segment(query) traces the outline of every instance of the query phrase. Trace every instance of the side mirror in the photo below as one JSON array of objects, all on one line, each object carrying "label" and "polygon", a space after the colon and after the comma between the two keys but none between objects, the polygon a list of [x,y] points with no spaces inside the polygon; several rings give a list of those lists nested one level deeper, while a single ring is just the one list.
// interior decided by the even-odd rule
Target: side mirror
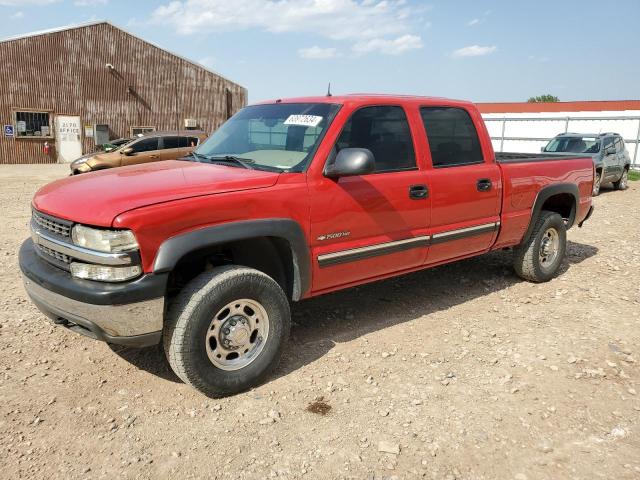
[{"label": "side mirror", "polygon": [[342,177],[363,175],[371,173],[375,171],[375,160],[371,151],[363,148],[346,148],[339,151],[332,165],[327,166],[324,173],[326,177],[336,179]]},{"label": "side mirror", "polygon": [[608,155],[612,155],[616,153],[616,151],[615,147],[608,147],[605,151],[606,154]]},{"label": "side mirror", "polygon": [[546,146],[542,146],[540,149],[541,153],[545,153]]},{"label": "side mirror", "polygon": [[128,156],[134,154],[133,149],[132,147],[128,147],[121,150],[121,154]]}]

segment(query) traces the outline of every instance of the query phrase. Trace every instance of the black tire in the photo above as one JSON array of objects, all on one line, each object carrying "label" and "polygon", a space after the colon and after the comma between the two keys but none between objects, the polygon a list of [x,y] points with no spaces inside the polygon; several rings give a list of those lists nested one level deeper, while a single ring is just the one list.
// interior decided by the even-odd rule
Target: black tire
[{"label": "black tire", "polygon": [[[266,378],[279,361],[290,330],[290,311],[288,301],[282,289],[272,278],[261,272],[250,268],[226,265],[201,274],[187,284],[170,305],[166,318],[163,334],[163,343],[166,356],[172,369],[181,380],[210,397],[219,397],[241,392],[259,384]],[[241,299],[247,299],[258,303],[268,316],[268,334],[261,349],[247,365],[235,370],[225,370],[215,365],[209,356],[211,347],[207,342],[213,319],[227,305],[234,303]],[[219,335],[222,335],[223,326],[219,326]]]},{"label": "black tire", "polygon": [[[566,251],[566,227],[563,219],[558,213],[547,211],[541,211],[537,219],[532,233],[526,242],[514,249],[514,269],[519,276],[526,280],[537,283],[549,281],[555,276],[564,259]],[[549,242],[548,237],[550,230],[555,230],[558,242],[556,254],[552,261],[550,256],[544,257],[550,261],[547,265],[543,257],[544,252],[543,245]]]},{"label": "black tire", "polygon": [[601,186],[602,182],[602,176],[601,172],[596,172],[593,185],[592,194],[593,197],[598,196],[600,193]]},{"label": "black tire", "polygon": [[628,187],[628,170],[629,169],[625,168],[621,177],[618,181],[614,182],[613,183],[614,188],[617,190],[626,190]]}]

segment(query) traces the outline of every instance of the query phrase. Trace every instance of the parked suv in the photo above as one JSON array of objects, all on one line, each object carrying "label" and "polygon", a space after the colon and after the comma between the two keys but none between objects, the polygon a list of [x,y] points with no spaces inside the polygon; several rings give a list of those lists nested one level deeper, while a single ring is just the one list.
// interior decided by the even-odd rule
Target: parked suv
[{"label": "parked suv", "polygon": [[563,133],[553,138],[541,151],[545,153],[565,153],[587,154],[592,156],[595,165],[596,173],[593,190],[593,195],[598,196],[602,184],[611,182],[616,190],[623,190],[627,188],[628,182],[628,173],[631,161],[629,153],[626,149],[624,140],[621,135],[615,133],[593,134]]},{"label": "parked suv", "polygon": [[159,132],[151,132],[135,139],[111,151],[83,157],[71,163],[70,166],[72,175],[110,168],[178,158],[187,155],[208,136],[202,131],[189,130],[187,131]]}]

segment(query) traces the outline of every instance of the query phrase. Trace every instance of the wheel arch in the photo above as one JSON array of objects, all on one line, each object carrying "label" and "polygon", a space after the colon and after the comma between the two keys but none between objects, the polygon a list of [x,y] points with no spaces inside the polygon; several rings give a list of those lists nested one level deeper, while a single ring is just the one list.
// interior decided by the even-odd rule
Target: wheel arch
[{"label": "wheel arch", "polygon": [[165,240],[158,250],[153,265],[153,273],[164,273],[171,272],[183,261],[193,255],[214,250],[218,247],[228,246],[241,260],[241,264],[254,267],[269,274],[281,268],[283,278],[279,279],[289,298],[295,301],[300,300],[310,288],[311,280],[311,266],[309,249],[302,227],[295,220],[275,218],[235,222],[206,227],[187,232]]},{"label": "wheel arch", "polygon": [[529,224],[521,243],[525,242],[530,238],[536,222],[539,217],[541,211],[546,210],[556,212],[566,219],[566,226],[567,230],[571,228],[575,221],[579,199],[579,191],[577,185],[567,183],[550,185],[541,189],[538,193],[533,205]]}]

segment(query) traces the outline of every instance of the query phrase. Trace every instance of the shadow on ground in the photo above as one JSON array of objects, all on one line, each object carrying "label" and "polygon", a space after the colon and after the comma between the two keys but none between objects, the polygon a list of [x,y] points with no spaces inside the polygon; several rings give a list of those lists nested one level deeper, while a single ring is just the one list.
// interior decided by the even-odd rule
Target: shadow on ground
[{"label": "shadow on ground", "polygon": [[[337,343],[347,342],[364,335],[462,304],[473,299],[501,290],[524,281],[514,274],[511,264],[511,251],[497,251],[478,257],[410,274],[345,290],[297,303],[292,306],[293,323],[289,343],[285,349],[284,357],[273,375],[274,379],[286,375],[323,356]],[[166,380],[181,382],[170,369],[160,346],[140,350],[117,346],[111,346],[113,351],[128,362],[141,369]],[[595,255],[598,251],[597,247],[568,241],[566,259],[558,274],[562,274],[573,266]]]}]

